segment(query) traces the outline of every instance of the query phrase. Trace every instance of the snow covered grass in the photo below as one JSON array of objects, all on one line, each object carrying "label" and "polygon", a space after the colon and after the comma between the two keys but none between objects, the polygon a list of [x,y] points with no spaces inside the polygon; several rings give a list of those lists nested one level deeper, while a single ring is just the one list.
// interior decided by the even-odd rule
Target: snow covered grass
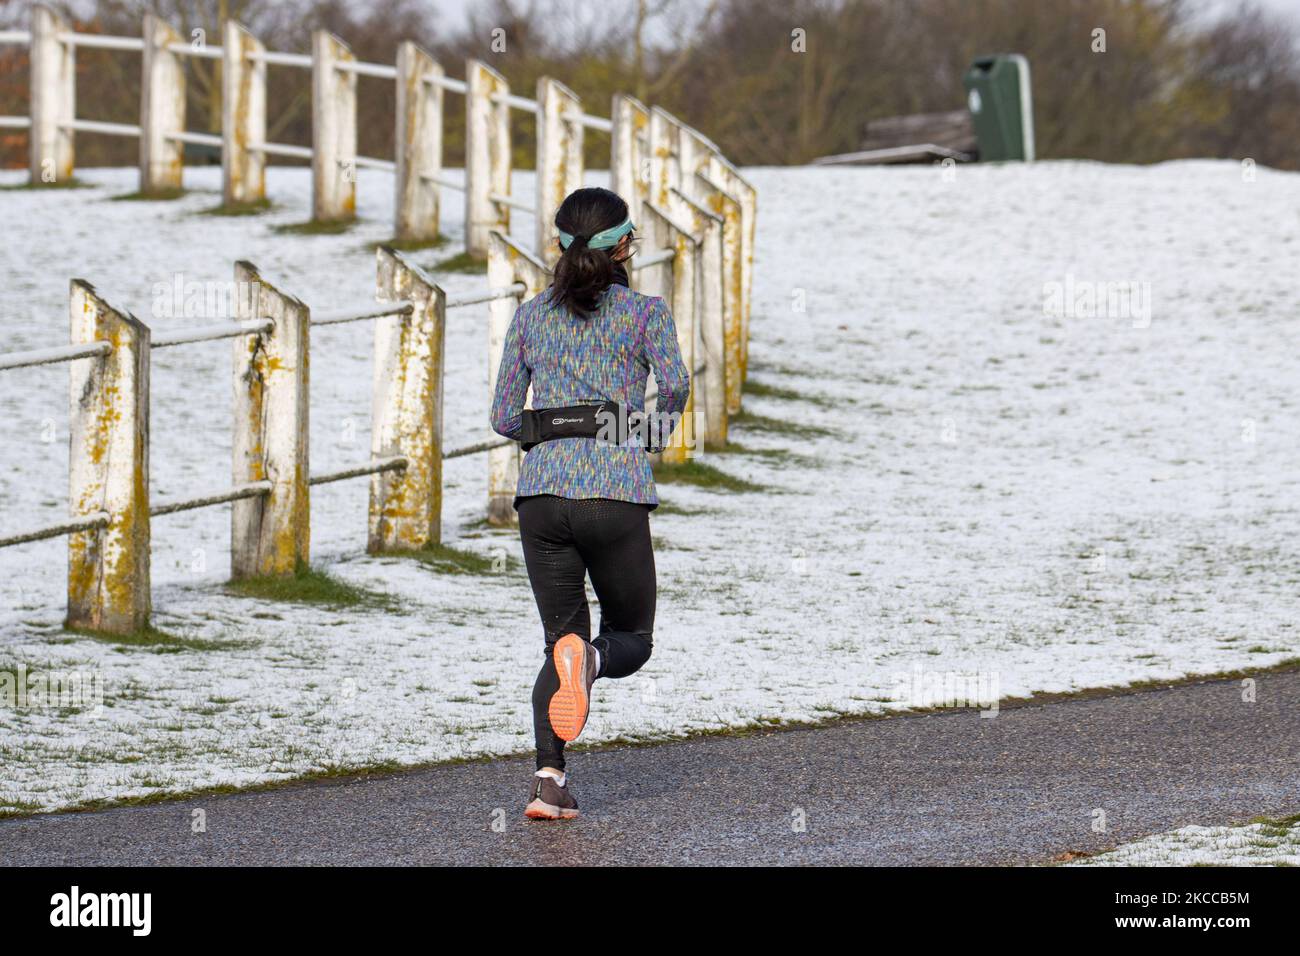
[{"label": "snow covered grass", "polygon": [[[732,432],[739,449],[701,459],[721,480],[665,482],[653,525],[661,590],[654,656],[639,676],[600,685],[584,741],[663,739],[705,731],[932,705],[926,687],[972,676],[1004,698],[1276,665],[1300,652],[1299,445],[1300,316],[1294,310],[1300,176],[1263,170],[1249,183],[1234,162],[1185,162],[1145,168],[1063,163],[937,169],[753,169],[760,210],[747,410]],[[53,540],[0,552],[0,693],[19,671],[93,676],[103,700],[72,707],[0,704],[0,812],[26,812],[203,788],[243,786],[309,774],[528,751],[530,694],[542,642],[515,535],[484,526],[486,463],[480,455],[447,463],[444,553],[423,560],[365,555],[365,481],[313,489],[313,563],[377,599],[349,607],[244,596],[227,588],[229,513],[223,507],[161,517],[153,525],[156,639],[121,643],[63,631],[64,544]],[[386,173],[361,172],[359,224],[340,236],[278,233],[309,216],[307,171],[273,168],[268,179],[273,208],[257,216],[216,216],[218,171],[187,170],[187,195],[169,202],[110,201],[136,188],[134,170],[84,170],[84,190],[0,191],[0,220],[6,224],[0,309],[6,351],[66,342],[67,279],[83,276],[159,330],[198,324],[201,318],[159,314],[154,284],[227,281],[240,257],[318,310],[369,301],[375,288],[372,244],[389,236],[391,189]],[[154,354],[151,488],[157,498],[222,489],[230,483],[230,343],[208,343]],[[58,520],[67,512],[67,371],[41,368],[0,373],[0,528],[17,530]],[[361,323],[313,332],[311,451],[313,470],[342,468],[368,458],[370,331]],[[455,447],[487,433],[485,309],[453,311],[448,322],[447,442]],[[464,233],[455,194],[447,196],[443,228],[452,243],[412,255],[431,265],[456,253]],[[442,273],[450,295],[481,285],[482,275]],[[514,192],[530,195],[531,175],[518,174]]]},{"label": "snow covered grass", "polygon": [[1123,845],[1107,852],[1066,864],[1075,866],[1300,866],[1300,817],[1282,820],[1263,820],[1240,826],[1190,826]]}]

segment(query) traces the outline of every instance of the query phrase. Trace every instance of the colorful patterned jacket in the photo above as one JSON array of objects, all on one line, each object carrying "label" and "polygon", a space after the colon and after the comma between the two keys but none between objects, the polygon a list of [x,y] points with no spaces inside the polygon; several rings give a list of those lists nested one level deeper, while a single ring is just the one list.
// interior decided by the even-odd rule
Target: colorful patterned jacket
[{"label": "colorful patterned jacket", "polygon": [[[533,391],[531,408],[552,408],[602,401],[618,401],[630,411],[644,412],[648,373],[654,370],[658,392],[656,411],[661,415],[681,415],[687,402],[691,382],[680,352],[674,321],[664,300],[633,292],[623,284],[610,284],[589,320],[549,302],[549,289],[518,307],[509,327],[498,372],[491,412],[491,425],[498,434],[517,440],[521,437],[521,417],[530,383]],[[583,436],[544,441],[526,453],[521,468],[515,498],[544,494],[576,499],[605,498],[656,505],[658,500],[646,450],[641,447],[619,446]]]}]

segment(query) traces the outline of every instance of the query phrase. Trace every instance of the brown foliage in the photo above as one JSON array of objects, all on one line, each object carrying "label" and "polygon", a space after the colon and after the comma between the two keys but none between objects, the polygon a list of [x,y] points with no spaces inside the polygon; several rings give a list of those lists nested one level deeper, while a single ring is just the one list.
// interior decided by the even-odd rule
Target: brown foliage
[{"label": "brown foliage", "polygon": [[[326,28],[343,37],[361,59],[392,64],[399,41],[412,38],[431,51],[457,77],[465,56],[480,56],[506,76],[515,92],[532,96],[538,76],[552,75],[574,88],[594,114],[607,115],[613,92],[639,92],[709,134],[737,163],[794,163],[858,148],[868,119],[958,108],[965,102],[961,76],[976,54],[1022,52],[1032,62],[1039,155],[1140,163],[1194,156],[1251,157],[1261,164],[1300,169],[1294,146],[1300,128],[1300,72],[1295,31],[1247,2],[1217,23],[1194,19],[1186,0],[699,0],[611,0],[596,5],[569,0],[494,0],[473,6],[468,24],[441,24],[423,0],[100,0],[81,29],[137,36],[146,9],[165,17],[188,38],[198,28],[218,44],[220,18],[228,14],[246,23],[272,49],[308,52],[313,28]],[[139,103],[139,57],[129,53],[83,50],[78,52],[78,116],[134,123]],[[272,66],[269,134],[276,141],[310,144],[310,79],[306,71]],[[387,82],[360,78],[358,143],[364,155],[392,157],[393,97]],[[189,93],[190,129],[219,127],[219,64],[193,59]],[[26,113],[26,50],[0,47],[0,113]],[[78,165],[134,163],[133,141],[85,135],[78,138]],[[463,145],[460,96],[446,97],[446,163],[459,164]],[[515,113],[518,164],[531,164],[533,117]],[[25,164],[26,134],[7,132],[0,141],[0,162]],[[605,136],[589,133],[588,162],[601,167],[608,156]],[[1095,52],[1093,30],[1106,30],[1106,52]],[[5,26],[26,21],[10,6]],[[795,30],[802,31],[805,53],[793,49]]]}]

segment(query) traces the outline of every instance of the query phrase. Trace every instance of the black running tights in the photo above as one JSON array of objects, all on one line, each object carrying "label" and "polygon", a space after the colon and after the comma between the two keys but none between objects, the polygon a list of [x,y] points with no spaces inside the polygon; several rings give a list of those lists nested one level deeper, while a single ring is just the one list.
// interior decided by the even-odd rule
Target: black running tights
[{"label": "black running tights", "polygon": [[[656,596],[656,579],[649,523],[649,505],[606,499],[569,499],[546,495],[522,497],[518,503],[519,526],[528,574],[543,624],[546,657],[533,690],[533,705],[538,767],[564,768],[563,743],[553,732],[548,717],[549,701],[560,685],[551,658],[555,642],[569,632],[591,641],[601,654],[600,677],[619,678],[634,674],[651,656]],[[600,605],[600,629],[593,640],[585,584],[588,573]]]}]

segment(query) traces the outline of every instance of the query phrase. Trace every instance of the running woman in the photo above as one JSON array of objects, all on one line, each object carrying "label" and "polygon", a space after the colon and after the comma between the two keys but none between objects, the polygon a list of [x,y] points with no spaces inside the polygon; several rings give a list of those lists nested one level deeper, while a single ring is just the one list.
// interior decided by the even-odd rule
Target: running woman
[{"label": "running woman", "polygon": [[[617,403],[630,413],[643,414],[648,373],[654,370],[658,391],[655,420],[677,420],[686,405],[691,382],[680,353],[674,321],[663,299],[631,291],[626,265],[633,252],[633,227],[625,200],[605,188],[583,188],[566,197],[555,217],[561,252],[550,288],[518,307],[506,336],[491,413],[492,427],[500,435],[524,442],[525,451],[514,501],[528,574],[542,621],[546,655],[532,694],[537,768],[524,814],[531,819],[569,819],[579,814],[565,774],[564,743],[578,738],[588,717],[592,685],[597,678],[623,678],[635,673],[651,656],[656,597],[656,578],[648,515],[659,503],[644,442],[611,442],[595,435],[537,436],[536,427],[577,421],[573,407]],[[585,588],[587,574],[600,603],[600,627],[593,639]],[[533,410],[555,410],[548,416],[523,409],[530,384]]]}]

